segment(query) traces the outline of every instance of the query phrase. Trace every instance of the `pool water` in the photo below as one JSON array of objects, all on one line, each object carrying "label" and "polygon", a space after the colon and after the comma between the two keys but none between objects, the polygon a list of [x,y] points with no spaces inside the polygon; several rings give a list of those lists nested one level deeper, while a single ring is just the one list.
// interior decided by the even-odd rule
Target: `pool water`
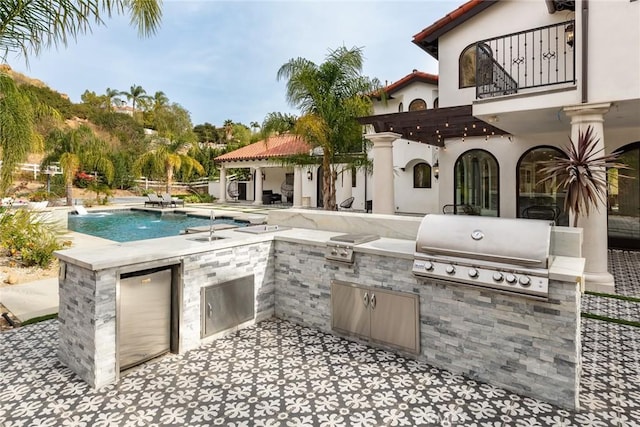
[{"label": "pool water", "polygon": [[[85,215],[68,215],[68,229],[74,231],[99,237],[119,242],[126,242],[179,235],[181,231],[189,227],[204,226],[210,226],[210,219],[182,214],[146,212],[147,211],[118,210],[106,212],[91,212]],[[240,226],[247,226],[246,222],[236,221],[230,218],[216,218],[213,224],[232,224]]]}]

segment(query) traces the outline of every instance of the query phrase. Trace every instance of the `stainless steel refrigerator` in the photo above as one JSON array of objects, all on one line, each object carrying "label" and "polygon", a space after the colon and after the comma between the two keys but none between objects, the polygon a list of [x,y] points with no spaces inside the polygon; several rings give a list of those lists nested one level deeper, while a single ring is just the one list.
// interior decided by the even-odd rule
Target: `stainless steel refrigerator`
[{"label": "stainless steel refrigerator", "polygon": [[136,365],[169,351],[171,335],[171,288],[172,272],[171,268],[162,267],[158,269],[145,270],[137,272],[120,275],[118,325],[118,346],[120,370]]}]

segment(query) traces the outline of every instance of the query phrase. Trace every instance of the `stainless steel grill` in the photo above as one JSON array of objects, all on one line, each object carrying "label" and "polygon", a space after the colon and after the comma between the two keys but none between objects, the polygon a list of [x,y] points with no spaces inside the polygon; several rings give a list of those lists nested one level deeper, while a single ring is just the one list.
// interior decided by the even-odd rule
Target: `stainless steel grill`
[{"label": "stainless steel grill", "polygon": [[417,236],[413,270],[413,275],[431,278],[441,281],[494,289],[501,292],[512,293],[534,298],[548,299],[548,271],[551,222],[539,220],[499,218],[471,216],[430,215],[423,217]]},{"label": "stainless steel grill", "polygon": [[363,234],[355,233],[353,234],[345,234],[331,237],[327,244],[325,255],[325,259],[333,261],[337,261],[347,263],[354,263],[354,253],[353,246],[379,239],[379,236],[374,234]]}]

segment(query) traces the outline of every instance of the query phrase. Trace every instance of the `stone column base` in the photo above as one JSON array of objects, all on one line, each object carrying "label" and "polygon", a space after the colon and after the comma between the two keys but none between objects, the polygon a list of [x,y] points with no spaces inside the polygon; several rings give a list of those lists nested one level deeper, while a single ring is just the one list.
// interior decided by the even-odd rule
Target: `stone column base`
[{"label": "stone column base", "polygon": [[615,287],[614,278],[611,274],[607,272],[601,273],[595,273],[585,272],[585,290],[588,291],[603,293],[614,294],[615,292]]}]

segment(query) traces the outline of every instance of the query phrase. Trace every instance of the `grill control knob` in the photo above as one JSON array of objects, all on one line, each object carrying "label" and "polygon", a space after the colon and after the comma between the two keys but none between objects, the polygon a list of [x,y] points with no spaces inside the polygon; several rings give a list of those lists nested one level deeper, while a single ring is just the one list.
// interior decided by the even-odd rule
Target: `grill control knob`
[{"label": "grill control knob", "polygon": [[342,251],[340,255],[343,257],[345,257],[349,254],[348,253],[345,249],[344,251]]},{"label": "grill control knob", "polygon": [[504,279],[504,277],[502,273],[498,272],[494,272],[493,276],[493,280],[496,282],[502,282]]},{"label": "grill control knob", "polygon": [[525,276],[521,276],[519,279],[519,283],[524,287],[527,287],[531,285],[531,281],[529,277]]},{"label": "grill control knob", "polygon": [[469,277],[473,278],[477,278],[479,274],[478,270],[474,268],[470,268],[468,272]]},{"label": "grill control knob", "polygon": [[429,261],[425,261],[424,268],[427,271],[431,271],[435,268],[434,267],[433,263]]},{"label": "grill control knob", "polygon": [[517,279],[515,275],[511,274],[507,274],[505,278],[506,280],[509,284],[513,284],[515,283]]},{"label": "grill control knob", "polygon": [[445,270],[447,274],[451,275],[455,274],[456,271],[455,266],[451,265],[448,265]]},{"label": "grill control knob", "polygon": [[336,249],[332,249],[331,252],[332,255],[337,255],[337,251]]}]

